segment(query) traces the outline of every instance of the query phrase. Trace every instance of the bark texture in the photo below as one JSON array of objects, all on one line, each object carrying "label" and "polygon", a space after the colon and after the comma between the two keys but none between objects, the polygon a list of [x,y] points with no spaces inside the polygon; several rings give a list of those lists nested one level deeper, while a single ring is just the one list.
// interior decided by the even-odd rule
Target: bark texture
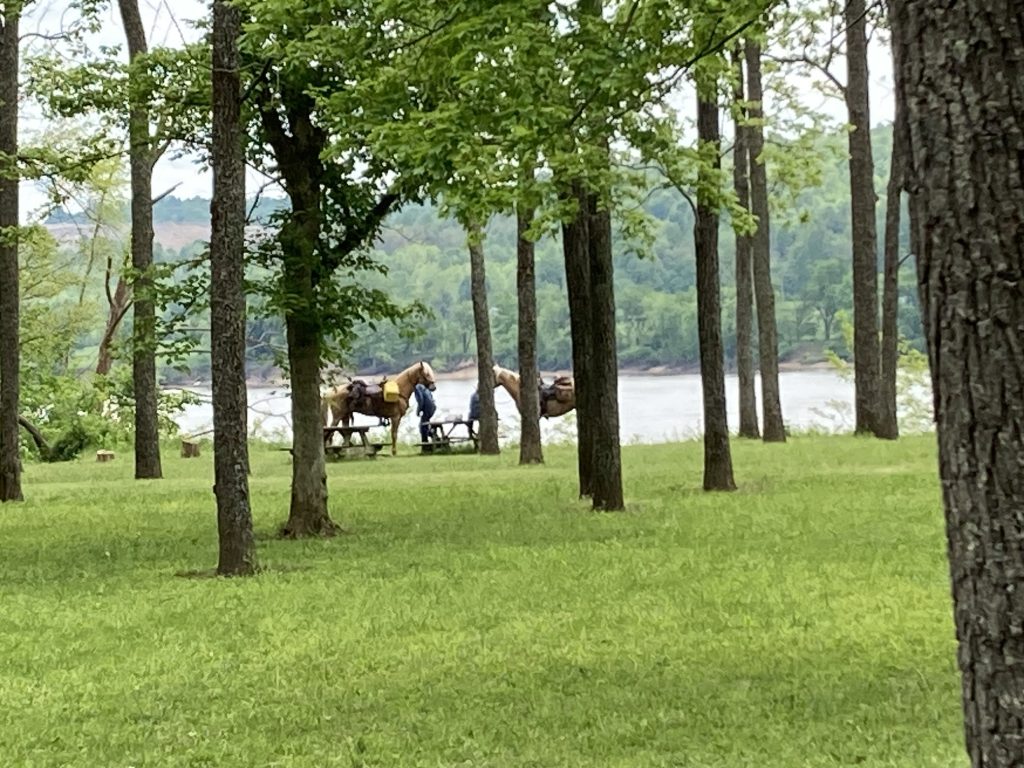
[{"label": "bark texture", "polygon": [[245,164],[242,137],[238,38],[242,30],[240,9],[224,0],[213,0],[212,81],[213,114],[212,139],[213,198],[211,205],[211,287],[210,304],[215,485],[219,541],[218,573],[222,575],[250,575],[257,569],[248,486],[247,401],[245,374],[245,303],[244,282]]},{"label": "bark texture", "polygon": [[[735,236],[736,322],[736,362],[739,392],[739,437],[760,438],[760,430],[758,420],[753,351],[754,309],[751,238],[736,231]],[[748,130],[744,123],[746,116],[746,109],[740,106],[744,100],[742,51],[737,51],[733,56],[739,74],[734,89],[734,100],[736,104],[735,135],[733,150],[733,179],[735,192],[740,207],[750,210]]]},{"label": "bark texture", "polygon": [[590,390],[590,402],[595,409],[593,429],[592,501],[594,510],[618,511],[625,508],[622,481],[619,425],[616,320],[614,291],[611,214],[607,207],[598,204],[596,196],[590,197],[589,250],[591,357],[587,368],[585,381]]},{"label": "bark texture", "polygon": [[497,455],[500,451],[497,432],[497,416],[494,397],[494,387],[493,356],[486,281],[486,272],[482,229],[477,223],[467,228],[471,267],[471,290],[476,340],[478,379],[478,391],[480,411],[479,447],[481,454]]},{"label": "bark texture", "polygon": [[[149,111],[141,96],[130,86],[129,136],[131,207],[131,256],[134,275],[133,286],[133,387],[135,403],[135,478],[140,479],[154,479],[162,477],[158,423],[156,357],[156,320],[153,296],[152,265],[153,261],[152,170],[154,159],[149,126]],[[147,53],[147,42],[137,0],[118,0],[128,46],[130,62],[135,63]],[[139,78],[134,71],[129,78]]]},{"label": "bark texture", "polygon": [[902,193],[904,187],[905,163],[905,129],[901,107],[897,102],[895,115],[887,195],[885,221],[880,373],[879,390],[879,408],[876,435],[884,439],[897,439],[899,435],[897,407],[898,335],[899,281],[899,268],[900,264],[899,245]]},{"label": "bark texture", "polygon": [[845,7],[847,78],[845,95],[850,124],[853,129],[849,134],[853,289],[855,388],[855,432],[877,434],[879,430],[879,344],[877,254],[877,238],[875,218],[876,197],[873,184],[874,169],[870,135],[869,92],[869,78],[867,58],[866,0],[847,0]]},{"label": "bark texture", "polygon": [[592,496],[593,488],[594,421],[596,414],[591,399],[592,388],[589,384],[589,362],[592,356],[592,340],[590,330],[590,273],[588,196],[580,182],[574,182],[570,193],[578,206],[578,212],[573,221],[563,225],[563,246],[572,343],[572,355],[577,403],[577,441],[579,494],[581,498]]},{"label": "bark texture", "polygon": [[703,486],[705,490],[735,491],[727,419],[724,354],[721,326],[718,239],[719,220],[717,199],[706,191],[716,183],[712,177],[721,165],[718,156],[720,141],[717,106],[713,89],[698,88],[698,140],[703,145],[712,144],[715,152],[714,170],[701,165],[694,233],[697,277],[698,323],[704,418],[704,469]]},{"label": "bark texture", "polygon": [[956,3],[935,3],[928,0],[893,0],[891,4],[897,94],[908,124],[908,188],[921,303],[931,369],[956,630],[962,686],[967,751],[974,768],[1019,768],[1024,762],[1024,473],[1024,264],[1024,8],[1017,0],[962,0]]},{"label": "bark texture", "polygon": [[18,413],[20,394],[18,239],[19,213],[18,171],[14,161],[18,151],[19,9],[6,9],[0,18],[0,152],[8,160],[0,159],[0,502],[22,500]]},{"label": "bark texture", "polygon": [[[762,157],[764,144],[763,129],[760,123],[749,127],[747,134],[749,155],[750,195],[751,209],[758,221],[757,230],[753,238],[753,273],[757,316],[759,363],[761,379],[763,416],[763,441],[768,442],[784,442],[786,438],[782,412],[779,382],[778,348],[774,290],[772,285],[770,259],[770,223],[766,168]],[[750,114],[751,120],[761,120],[763,116],[762,102],[763,94],[761,71],[761,47],[757,42],[747,41],[745,46]]]},{"label": "bark texture", "polygon": [[539,420],[539,394],[535,383],[539,378],[537,355],[537,320],[535,278],[535,249],[533,241],[527,238],[526,234],[533,221],[533,211],[521,205],[517,210],[517,276],[518,310],[518,353],[520,382],[524,384],[520,388],[520,420],[521,426],[519,464],[534,464],[543,462],[543,453]]}]

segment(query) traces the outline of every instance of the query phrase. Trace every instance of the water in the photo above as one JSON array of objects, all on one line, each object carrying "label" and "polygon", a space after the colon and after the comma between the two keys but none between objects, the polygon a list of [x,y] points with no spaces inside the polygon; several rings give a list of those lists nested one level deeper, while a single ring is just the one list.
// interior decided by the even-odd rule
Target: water
[{"label": "water", "polygon": [[[653,443],[682,440],[700,435],[703,430],[703,411],[699,375],[624,375],[619,380],[620,433],[623,443]],[[784,421],[792,429],[848,430],[852,428],[853,384],[826,370],[784,372],[779,375]],[[254,435],[284,441],[290,439],[290,402],[287,388],[251,387],[248,391],[250,408],[249,429]],[[438,409],[433,419],[460,417],[468,413],[469,399],[475,388],[475,380],[440,379],[434,394]],[[212,413],[208,387],[188,388],[205,399],[201,404],[190,406],[177,418],[183,433],[193,434],[212,428]],[[507,440],[515,439],[518,433],[518,414],[514,402],[500,387],[495,394],[502,435]],[[573,412],[569,416],[541,421],[545,441],[570,439],[575,433]],[[738,397],[736,376],[726,376],[729,428],[735,432],[738,424]],[[400,425],[400,439],[418,439],[414,403]],[[356,414],[356,424],[377,425],[377,419]]]}]

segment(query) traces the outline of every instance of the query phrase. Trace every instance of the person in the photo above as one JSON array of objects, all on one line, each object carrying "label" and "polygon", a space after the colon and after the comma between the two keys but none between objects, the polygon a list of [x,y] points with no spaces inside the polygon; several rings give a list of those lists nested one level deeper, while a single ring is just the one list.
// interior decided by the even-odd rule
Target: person
[{"label": "person", "polygon": [[427,387],[422,384],[416,384],[414,391],[417,403],[417,413],[420,417],[419,429],[420,428],[421,442],[428,442],[430,435],[430,428],[429,423],[436,410],[436,405],[433,396]]},{"label": "person", "polygon": [[471,396],[469,404],[468,417],[467,417],[469,421],[479,421],[480,415],[479,393],[475,389]]}]

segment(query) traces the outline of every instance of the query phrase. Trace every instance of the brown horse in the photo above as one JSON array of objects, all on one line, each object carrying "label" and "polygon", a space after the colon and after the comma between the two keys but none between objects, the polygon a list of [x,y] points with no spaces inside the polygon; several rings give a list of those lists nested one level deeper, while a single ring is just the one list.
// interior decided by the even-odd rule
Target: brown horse
[{"label": "brown horse", "polygon": [[416,384],[422,384],[430,390],[435,390],[436,386],[434,371],[427,362],[422,361],[411,366],[394,376],[386,376],[380,383],[387,380],[393,381],[398,385],[399,397],[395,402],[386,402],[381,393],[350,398],[349,394],[353,387],[353,382],[332,389],[324,395],[325,409],[329,409],[331,418],[331,426],[337,426],[340,422],[345,426],[351,426],[353,414],[357,413],[389,419],[392,439],[391,452],[394,456],[397,451],[397,439],[399,424],[408,408]]},{"label": "brown horse", "polygon": [[[562,416],[575,409],[575,393],[573,380],[569,377],[558,377],[551,386],[545,386],[542,379],[539,382],[541,413],[545,418]],[[520,406],[520,376],[515,372],[494,364],[495,387],[502,386],[516,403],[518,410]]]}]

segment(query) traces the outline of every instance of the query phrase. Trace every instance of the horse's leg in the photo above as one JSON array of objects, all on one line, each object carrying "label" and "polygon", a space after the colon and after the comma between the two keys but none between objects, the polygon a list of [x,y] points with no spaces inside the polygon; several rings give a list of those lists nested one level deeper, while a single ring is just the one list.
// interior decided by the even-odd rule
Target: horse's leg
[{"label": "horse's leg", "polygon": [[392,456],[396,456],[397,452],[397,440],[398,430],[401,418],[401,416],[392,417],[391,424],[392,448]]}]

